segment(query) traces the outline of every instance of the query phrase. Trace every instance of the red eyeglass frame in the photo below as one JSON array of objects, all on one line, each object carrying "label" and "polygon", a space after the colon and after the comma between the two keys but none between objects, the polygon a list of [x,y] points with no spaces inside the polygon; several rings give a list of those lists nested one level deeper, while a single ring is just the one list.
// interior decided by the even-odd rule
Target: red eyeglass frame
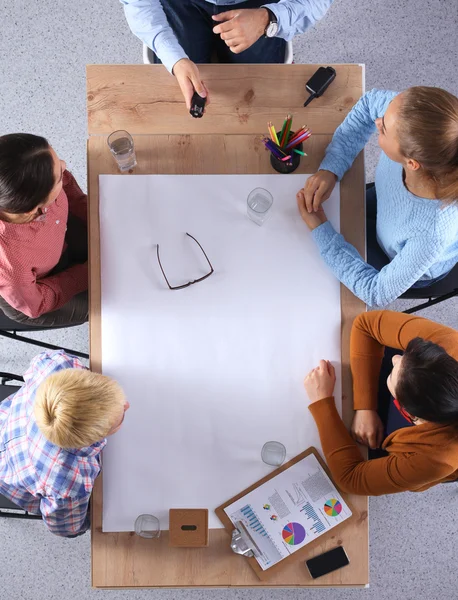
[{"label": "red eyeglass frame", "polygon": [[393,402],[395,406],[401,414],[406,420],[412,424],[414,424],[414,421],[410,415],[405,411],[396,398],[393,398]]}]

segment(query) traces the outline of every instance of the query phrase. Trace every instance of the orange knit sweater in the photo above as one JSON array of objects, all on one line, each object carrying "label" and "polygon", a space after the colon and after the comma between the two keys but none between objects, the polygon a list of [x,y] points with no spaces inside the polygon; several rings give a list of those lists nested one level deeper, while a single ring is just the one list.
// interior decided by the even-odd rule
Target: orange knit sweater
[{"label": "orange knit sweater", "polygon": [[[310,405],[310,410],[317,424],[324,454],[336,484],[345,492],[366,495],[380,495],[405,491],[423,491],[441,482],[458,479],[458,425],[444,425],[425,423],[395,431],[384,440],[383,447],[390,456],[371,460],[364,460],[356,444],[345,427],[335,407],[334,399],[329,397]],[[377,409],[378,379],[385,345],[404,351],[411,338],[420,337],[442,346],[453,358],[458,359],[458,331],[420,317],[389,311],[374,311],[359,315],[353,325],[350,347],[351,367],[353,377],[354,409]]]}]

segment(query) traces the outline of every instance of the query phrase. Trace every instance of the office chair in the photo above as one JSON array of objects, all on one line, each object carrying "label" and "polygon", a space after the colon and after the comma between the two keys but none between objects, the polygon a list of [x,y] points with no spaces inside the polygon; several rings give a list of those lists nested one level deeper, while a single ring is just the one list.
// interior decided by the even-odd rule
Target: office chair
[{"label": "office chair", "polygon": [[[34,515],[26,511],[18,506],[2,495],[0,493],[0,517],[16,518],[23,519],[41,519],[41,515]],[[23,377],[3,372],[0,372],[0,403],[12,394],[16,393],[21,388],[16,385],[8,385],[7,382],[14,380],[23,382],[24,381]]]},{"label": "office chair", "polygon": [[458,295],[458,263],[445,277],[436,283],[424,288],[411,288],[400,297],[402,299],[429,299],[423,303],[402,312],[406,314],[411,314],[429,307],[443,302]]},{"label": "office chair", "polygon": [[[143,64],[154,64],[154,52],[145,44],[143,44]],[[293,64],[293,45],[291,40],[286,43],[285,53],[285,57],[284,64]]]},{"label": "office chair", "polygon": [[69,325],[64,326],[44,327],[42,326],[36,327],[25,324],[18,323],[10,319],[0,310],[0,335],[7,338],[20,341],[47,349],[54,350],[59,350],[61,349],[68,353],[78,357],[88,359],[90,355],[84,353],[57,346],[44,342],[26,337],[18,334],[18,332],[37,331],[44,331],[69,327]]}]

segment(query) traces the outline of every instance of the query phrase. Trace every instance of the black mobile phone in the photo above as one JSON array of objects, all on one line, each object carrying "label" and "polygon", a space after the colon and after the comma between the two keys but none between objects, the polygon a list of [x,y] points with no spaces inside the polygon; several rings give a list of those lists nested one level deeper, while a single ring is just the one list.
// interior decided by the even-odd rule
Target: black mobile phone
[{"label": "black mobile phone", "polygon": [[306,83],[306,89],[310,94],[310,96],[304,105],[305,106],[313,99],[321,96],[328,87],[332,81],[336,78],[336,72],[334,68],[329,66],[327,67],[320,67],[314,74]]},{"label": "black mobile phone", "polygon": [[342,546],[339,546],[331,550],[313,558],[305,562],[307,568],[312,578],[316,579],[342,567],[347,566],[350,562],[346,553]]},{"label": "black mobile phone", "polygon": [[191,102],[190,114],[195,118],[201,118],[203,115],[206,102],[206,98],[202,98],[197,92],[194,92]]}]

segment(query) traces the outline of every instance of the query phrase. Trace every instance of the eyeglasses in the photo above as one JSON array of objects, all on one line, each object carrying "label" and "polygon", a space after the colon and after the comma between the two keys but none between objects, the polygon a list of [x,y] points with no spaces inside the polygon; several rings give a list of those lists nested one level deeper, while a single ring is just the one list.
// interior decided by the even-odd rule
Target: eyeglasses
[{"label": "eyeglasses", "polygon": [[196,242],[199,247],[204,255],[210,267],[210,272],[202,277],[182,285],[176,286],[171,286],[168,280],[161,263],[159,252],[159,243],[157,246],[157,257],[159,265],[165,280],[170,290],[176,290],[185,288],[204,280],[210,276],[214,271],[211,263],[203,248],[196,238],[186,232],[186,235]]},{"label": "eyeglasses", "polygon": [[415,424],[416,419],[413,419],[408,412],[407,413],[396,398],[393,398],[393,403],[400,413],[409,423],[414,424]]}]

